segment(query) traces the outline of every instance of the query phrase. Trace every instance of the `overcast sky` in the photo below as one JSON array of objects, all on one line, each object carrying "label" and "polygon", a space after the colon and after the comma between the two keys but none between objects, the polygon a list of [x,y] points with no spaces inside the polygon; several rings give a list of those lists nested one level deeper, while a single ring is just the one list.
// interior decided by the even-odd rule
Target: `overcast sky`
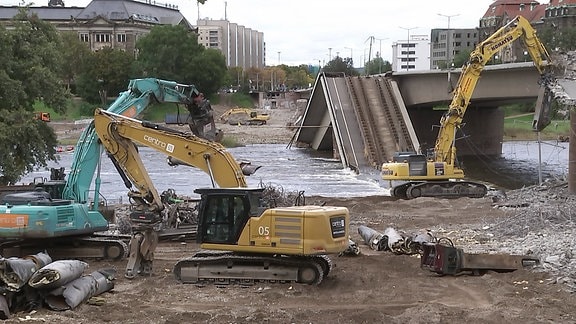
[{"label": "overcast sky", "polygon": [[[181,13],[195,25],[200,12],[200,18],[221,19],[226,17],[229,21],[264,33],[264,40],[266,44],[266,65],[286,64],[290,65],[309,64],[318,65],[319,60],[324,64],[337,55],[344,57],[353,57],[354,65],[359,67],[368,56],[371,43],[369,39],[373,36],[371,58],[381,49],[383,59],[391,61],[392,56],[391,43],[401,40],[406,40],[409,35],[429,35],[432,28],[447,28],[449,19],[451,28],[474,28],[494,0],[299,0],[207,0],[205,4],[197,6],[197,2],[193,0],[155,0],[159,2],[178,4]],[[91,0],[63,0],[66,6],[86,6]],[[17,5],[19,0],[0,0],[1,5]],[[48,0],[35,0],[35,6],[47,5]]]},{"label": "overcast sky", "polygon": [[[329,61],[330,56],[352,57],[357,67],[369,55],[370,36],[374,36],[371,58],[381,47],[383,59],[391,61],[392,55],[391,44],[396,41],[408,39],[408,28],[411,35],[430,35],[431,28],[448,28],[448,16],[450,16],[450,28],[475,28],[493,0],[354,0],[288,0],[284,1],[268,0],[207,0],[205,4],[199,6],[200,18],[222,19],[226,15],[229,21],[263,32],[266,45],[266,65],[285,64],[289,65],[308,64],[317,65],[319,60],[323,63]],[[192,0],[178,0],[180,11],[189,19],[195,22],[198,17],[198,8]]]}]

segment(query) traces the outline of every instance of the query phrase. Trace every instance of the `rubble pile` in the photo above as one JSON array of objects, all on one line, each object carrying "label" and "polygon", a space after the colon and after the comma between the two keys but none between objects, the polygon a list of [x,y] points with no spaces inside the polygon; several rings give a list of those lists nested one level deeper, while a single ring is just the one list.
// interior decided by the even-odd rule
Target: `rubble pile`
[{"label": "rubble pile", "polygon": [[566,182],[550,182],[542,184],[523,188],[505,193],[506,197],[493,203],[493,208],[504,211],[504,215],[495,222],[480,222],[477,226],[464,229],[434,228],[433,232],[439,236],[447,236],[453,238],[456,245],[471,253],[497,253],[527,255],[536,257],[540,259],[540,264],[535,267],[533,271],[547,271],[554,278],[551,283],[563,283],[568,290],[576,293],[576,196],[568,195],[568,187]]}]

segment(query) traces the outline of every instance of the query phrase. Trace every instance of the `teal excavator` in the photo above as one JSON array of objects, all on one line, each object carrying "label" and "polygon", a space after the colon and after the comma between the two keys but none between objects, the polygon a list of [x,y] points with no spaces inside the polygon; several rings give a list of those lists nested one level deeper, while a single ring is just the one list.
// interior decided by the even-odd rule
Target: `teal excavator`
[{"label": "teal excavator", "polygon": [[[61,175],[54,180],[41,182],[34,190],[3,195],[0,200],[0,247],[2,256],[25,255],[29,252],[36,253],[39,248],[48,252],[53,258],[64,257],[118,259],[126,257],[128,250],[127,244],[120,240],[93,236],[97,232],[106,231],[109,224],[101,211],[106,204],[99,192],[101,184],[99,173],[100,159],[103,149],[92,122],[82,133],[75,148],[71,170],[65,181],[62,172],[55,172]],[[182,104],[192,113],[199,108],[195,100],[200,94],[194,85],[188,85],[152,78],[131,80],[126,91],[122,92],[106,111],[128,117],[134,117],[143,112],[146,108],[155,103],[171,103]],[[94,191],[89,190],[94,183]]]}]

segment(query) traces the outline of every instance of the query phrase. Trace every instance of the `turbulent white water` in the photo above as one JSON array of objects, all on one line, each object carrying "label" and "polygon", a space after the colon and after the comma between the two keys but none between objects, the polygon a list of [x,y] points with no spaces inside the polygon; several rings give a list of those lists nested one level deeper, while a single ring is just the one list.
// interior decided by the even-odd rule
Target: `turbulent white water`
[{"label": "turbulent white water", "polygon": [[[304,191],[306,196],[347,197],[375,195],[387,195],[388,191],[379,177],[377,170],[370,174],[357,175],[349,169],[344,169],[341,163],[332,159],[329,154],[298,148],[287,148],[282,144],[260,144],[228,149],[237,160],[251,161],[253,165],[263,165],[255,174],[247,178],[250,187],[258,187],[260,183],[277,185],[288,191]],[[544,178],[553,176],[558,177],[566,176],[568,172],[568,143],[546,142],[540,145],[540,154],[537,142],[505,142],[501,159],[488,161],[480,158],[468,158],[464,161],[468,176],[475,179],[484,179],[505,188],[513,188],[537,183],[539,171]],[[198,169],[181,166],[175,167],[168,166],[164,155],[149,148],[141,147],[140,153],[149,174],[159,192],[172,188],[180,195],[195,196],[192,190],[202,187],[212,187],[211,182],[207,174]],[[108,158],[103,155],[101,174],[101,192],[110,202],[125,199],[127,190]],[[52,163],[48,167],[64,167],[69,174],[73,153],[60,154],[60,162]],[[49,169],[42,169],[29,174],[21,182],[29,183],[36,177],[50,177]],[[542,161],[540,172],[538,165],[539,155]]]},{"label": "turbulent white water", "polygon": [[[254,165],[262,166],[256,173],[246,178],[250,187],[257,187],[260,183],[273,185],[282,187],[285,191],[304,191],[306,196],[317,195],[339,197],[375,195],[385,194],[387,190],[380,187],[377,181],[369,179],[365,176],[360,177],[350,170],[343,168],[341,163],[332,159],[325,154],[298,148],[287,149],[283,144],[267,144],[263,145],[252,145],[229,149],[230,153],[239,161],[249,161]],[[166,164],[166,156],[150,148],[142,147],[138,150],[153,182],[159,192],[172,188],[180,195],[195,196],[193,189],[212,186],[209,176],[201,170],[183,166],[172,167]],[[103,156],[100,175],[101,181],[101,193],[109,200],[116,200],[126,197],[127,190],[112,164],[107,157]],[[47,169],[38,170],[29,174],[23,179],[21,183],[29,183],[36,177],[50,177],[49,167],[64,167],[68,175],[71,165],[72,153],[60,154],[60,162],[50,164]],[[375,171],[373,178],[377,179]]]}]

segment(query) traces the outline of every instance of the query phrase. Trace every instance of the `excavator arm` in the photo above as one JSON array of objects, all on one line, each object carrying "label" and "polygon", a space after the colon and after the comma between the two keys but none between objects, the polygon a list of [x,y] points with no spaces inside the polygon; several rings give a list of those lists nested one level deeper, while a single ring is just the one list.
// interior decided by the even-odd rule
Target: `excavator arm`
[{"label": "excavator arm", "polygon": [[[447,112],[441,117],[439,133],[435,144],[433,160],[437,162],[443,162],[453,165],[456,157],[456,149],[454,145],[455,133],[460,126],[482,71],[489,60],[505,46],[517,40],[521,39],[535,66],[544,79],[547,75],[547,68],[552,60],[548,52],[537,36],[536,32],[527,20],[521,16],[517,16],[477,46],[470,56],[468,62],[464,65]],[[545,78],[545,84],[550,79]]]},{"label": "excavator arm", "polygon": [[[193,105],[193,99],[200,94],[194,85],[184,85],[176,82],[150,78],[131,80],[127,90],[121,93],[115,101],[108,107],[107,111],[130,117],[134,117],[141,113],[148,107],[154,103],[160,103],[171,102],[188,106]],[[97,137],[93,122],[82,132],[75,149],[71,169],[67,179],[62,198],[82,203],[88,200],[87,196],[95,173],[97,169],[101,152],[101,147]],[[97,178],[95,190],[99,191],[99,182]],[[99,198],[95,194],[95,202]]]},{"label": "excavator arm", "polygon": [[[97,109],[94,118],[94,129],[106,151],[130,190],[128,194],[131,200],[132,208],[131,219],[133,224],[132,229],[132,237],[129,245],[130,253],[125,274],[127,278],[132,279],[138,274],[150,274],[152,267],[153,256],[158,240],[158,236],[153,225],[161,220],[160,213],[164,206],[159,195],[150,178],[141,159],[136,146],[141,145],[150,147],[172,158],[179,163],[199,168],[209,174],[213,182],[222,187],[231,188],[247,187],[242,168],[221,144],[203,139],[196,136],[181,132],[152,123],[138,120],[108,111]],[[257,170],[250,167],[250,171]]]},{"label": "excavator arm", "polygon": [[161,210],[162,206],[159,195],[150,179],[137,150],[136,145],[143,145],[154,149],[184,164],[196,167],[207,173],[215,184],[221,187],[246,187],[245,174],[241,166],[234,158],[221,144],[145,121],[141,121],[107,111],[97,109],[94,118],[95,131],[109,155],[128,177],[131,183],[136,187],[136,191],[132,191],[128,194],[133,198],[146,202],[151,210]]},{"label": "excavator arm", "polygon": [[[483,69],[490,59],[504,47],[520,38],[542,77],[540,81],[541,88],[536,108],[543,112],[547,111],[546,105],[550,106],[549,83],[554,80],[549,72],[552,60],[547,50],[537,37],[536,32],[525,18],[517,16],[484,41],[478,44],[463,67],[450,104],[447,111],[440,120],[440,128],[436,141],[433,152],[425,155],[408,152],[400,152],[396,154],[391,162],[382,163],[381,173],[383,180],[390,181],[391,195],[399,198],[408,199],[419,197],[483,197],[487,192],[487,188],[484,184],[471,181],[464,181],[464,171],[455,164],[456,158],[456,149],[455,144],[456,132],[461,126],[465,114]],[[533,128],[538,130],[546,126],[547,119],[535,118]],[[394,185],[393,181],[402,182]],[[545,114],[537,112],[538,116]]]}]

